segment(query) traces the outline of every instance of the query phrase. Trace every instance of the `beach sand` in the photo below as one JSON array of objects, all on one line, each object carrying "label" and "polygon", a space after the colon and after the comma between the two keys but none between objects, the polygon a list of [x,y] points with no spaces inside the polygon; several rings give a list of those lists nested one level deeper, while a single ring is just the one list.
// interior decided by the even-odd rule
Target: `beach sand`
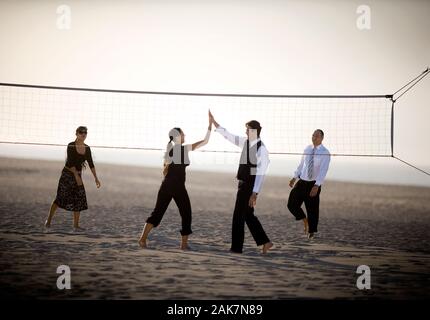
[{"label": "beach sand", "polygon": [[[81,213],[81,224],[85,231],[74,234],[72,227],[72,214],[60,209],[54,218],[51,229],[47,234],[43,227],[50,204],[54,198],[63,162],[0,158],[0,297],[5,298],[71,299],[349,299],[413,299],[430,298],[430,188],[399,186],[372,185],[326,181],[321,194],[319,234],[311,241],[303,234],[301,222],[296,222],[285,206],[289,193],[288,178],[267,176],[258,200],[256,213],[275,246],[268,254],[262,256],[247,228],[243,255],[229,254],[232,215],[237,185],[233,174],[196,172],[189,166],[187,176],[187,185],[193,209],[193,233],[190,237],[191,251],[179,251],[180,233],[180,217],[174,202],[170,205],[160,226],[151,233],[149,241],[150,249],[141,249],[137,243],[144,222],[153,209],[161,179],[161,170],[151,168],[97,164],[97,170],[103,187],[97,190],[89,169],[83,174],[90,209]],[[359,265],[368,265],[371,271],[371,290],[359,290],[356,285],[357,277],[356,270]],[[58,265],[69,265],[71,272],[71,290],[59,290],[56,285]]]}]

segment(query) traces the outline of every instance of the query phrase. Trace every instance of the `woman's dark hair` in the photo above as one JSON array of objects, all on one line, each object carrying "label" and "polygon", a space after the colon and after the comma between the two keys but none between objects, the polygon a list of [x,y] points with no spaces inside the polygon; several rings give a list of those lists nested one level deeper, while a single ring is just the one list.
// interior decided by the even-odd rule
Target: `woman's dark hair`
[{"label": "woman's dark hair", "polygon": [[169,131],[169,135],[170,141],[168,142],[171,142],[175,139],[173,138],[179,137],[182,133],[182,132],[181,128],[177,127],[174,128]]},{"label": "woman's dark hair", "polygon": [[169,142],[167,143],[166,150],[164,156],[164,161],[165,165],[170,163],[171,162],[171,158],[173,155],[173,145],[172,141],[176,138],[181,136],[182,132],[181,128],[177,127],[173,128],[169,131]]},{"label": "woman's dark hair", "polygon": [[87,131],[88,130],[87,127],[83,126],[79,126],[76,130],[76,134],[78,134],[78,132]]}]

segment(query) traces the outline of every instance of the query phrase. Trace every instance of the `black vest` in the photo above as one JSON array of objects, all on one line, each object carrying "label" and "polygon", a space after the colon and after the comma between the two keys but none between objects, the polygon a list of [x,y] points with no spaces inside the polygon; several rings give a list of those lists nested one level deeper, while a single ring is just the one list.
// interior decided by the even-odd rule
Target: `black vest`
[{"label": "black vest", "polygon": [[241,155],[240,162],[237,174],[237,179],[247,182],[251,182],[255,181],[255,172],[257,165],[257,153],[260,148],[262,144],[261,140],[259,141],[251,147],[249,147],[249,140],[246,140]]},{"label": "black vest", "polygon": [[168,181],[185,182],[186,178],[186,168],[190,163],[188,153],[183,145],[176,145],[169,151],[169,157],[171,161],[169,165],[167,174],[165,178]]}]

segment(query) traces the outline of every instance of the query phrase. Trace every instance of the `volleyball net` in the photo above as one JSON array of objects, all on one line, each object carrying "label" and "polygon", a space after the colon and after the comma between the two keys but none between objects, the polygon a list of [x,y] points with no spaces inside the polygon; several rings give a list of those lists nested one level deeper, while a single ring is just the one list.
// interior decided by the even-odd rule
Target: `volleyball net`
[{"label": "volleyball net", "polygon": [[[333,155],[366,156],[392,156],[392,102],[389,96],[287,96],[231,95],[139,92],[49,87],[0,84],[0,142],[7,143],[54,145],[64,145],[75,139],[75,130],[79,125],[88,127],[87,143],[93,147],[163,150],[168,140],[168,132],[172,127],[181,127],[186,135],[186,143],[192,143],[203,137],[208,124],[208,108],[212,112],[219,123],[233,133],[245,136],[245,123],[251,120],[258,120],[263,128],[261,135],[270,152],[280,154],[302,154],[305,146],[310,144],[312,134],[315,129],[322,129],[325,134],[325,142]],[[203,150],[217,152],[231,152],[238,151],[236,147],[213,135],[211,142]]]},{"label": "volleyball net", "polygon": [[[393,157],[430,176],[430,173],[394,156],[394,109],[396,101],[430,73],[428,69],[391,95],[262,95],[156,92],[82,88],[0,83],[0,143],[64,146],[75,139],[75,131],[78,126],[88,127],[87,143],[90,147],[151,150],[165,150],[169,130],[174,127],[180,127],[186,135],[186,143],[192,143],[203,139],[208,125],[208,108],[212,112],[218,122],[232,133],[245,136],[245,123],[251,120],[258,120],[262,127],[261,136],[271,154],[303,154],[305,147],[311,143],[312,133],[317,129],[324,130],[324,141],[333,156]],[[219,152],[241,152],[234,145],[227,143],[220,135],[212,134],[211,141],[200,151]]]}]

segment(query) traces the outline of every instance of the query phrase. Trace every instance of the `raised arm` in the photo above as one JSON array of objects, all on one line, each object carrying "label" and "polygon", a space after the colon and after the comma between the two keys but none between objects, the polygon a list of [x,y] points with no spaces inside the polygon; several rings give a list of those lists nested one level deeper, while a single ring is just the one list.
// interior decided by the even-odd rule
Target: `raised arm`
[{"label": "raised arm", "polygon": [[210,137],[212,126],[211,116],[210,118],[209,116],[209,122],[207,131],[205,136],[204,139],[199,141],[192,144],[191,145],[191,149],[192,151],[198,148],[202,147],[208,143]]},{"label": "raised arm", "polygon": [[215,131],[219,133],[226,139],[230,142],[241,148],[243,147],[245,142],[248,139],[245,137],[238,136],[231,133],[221,126],[219,124],[214,118],[210,111],[209,112],[209,116],[216,129]]}]

